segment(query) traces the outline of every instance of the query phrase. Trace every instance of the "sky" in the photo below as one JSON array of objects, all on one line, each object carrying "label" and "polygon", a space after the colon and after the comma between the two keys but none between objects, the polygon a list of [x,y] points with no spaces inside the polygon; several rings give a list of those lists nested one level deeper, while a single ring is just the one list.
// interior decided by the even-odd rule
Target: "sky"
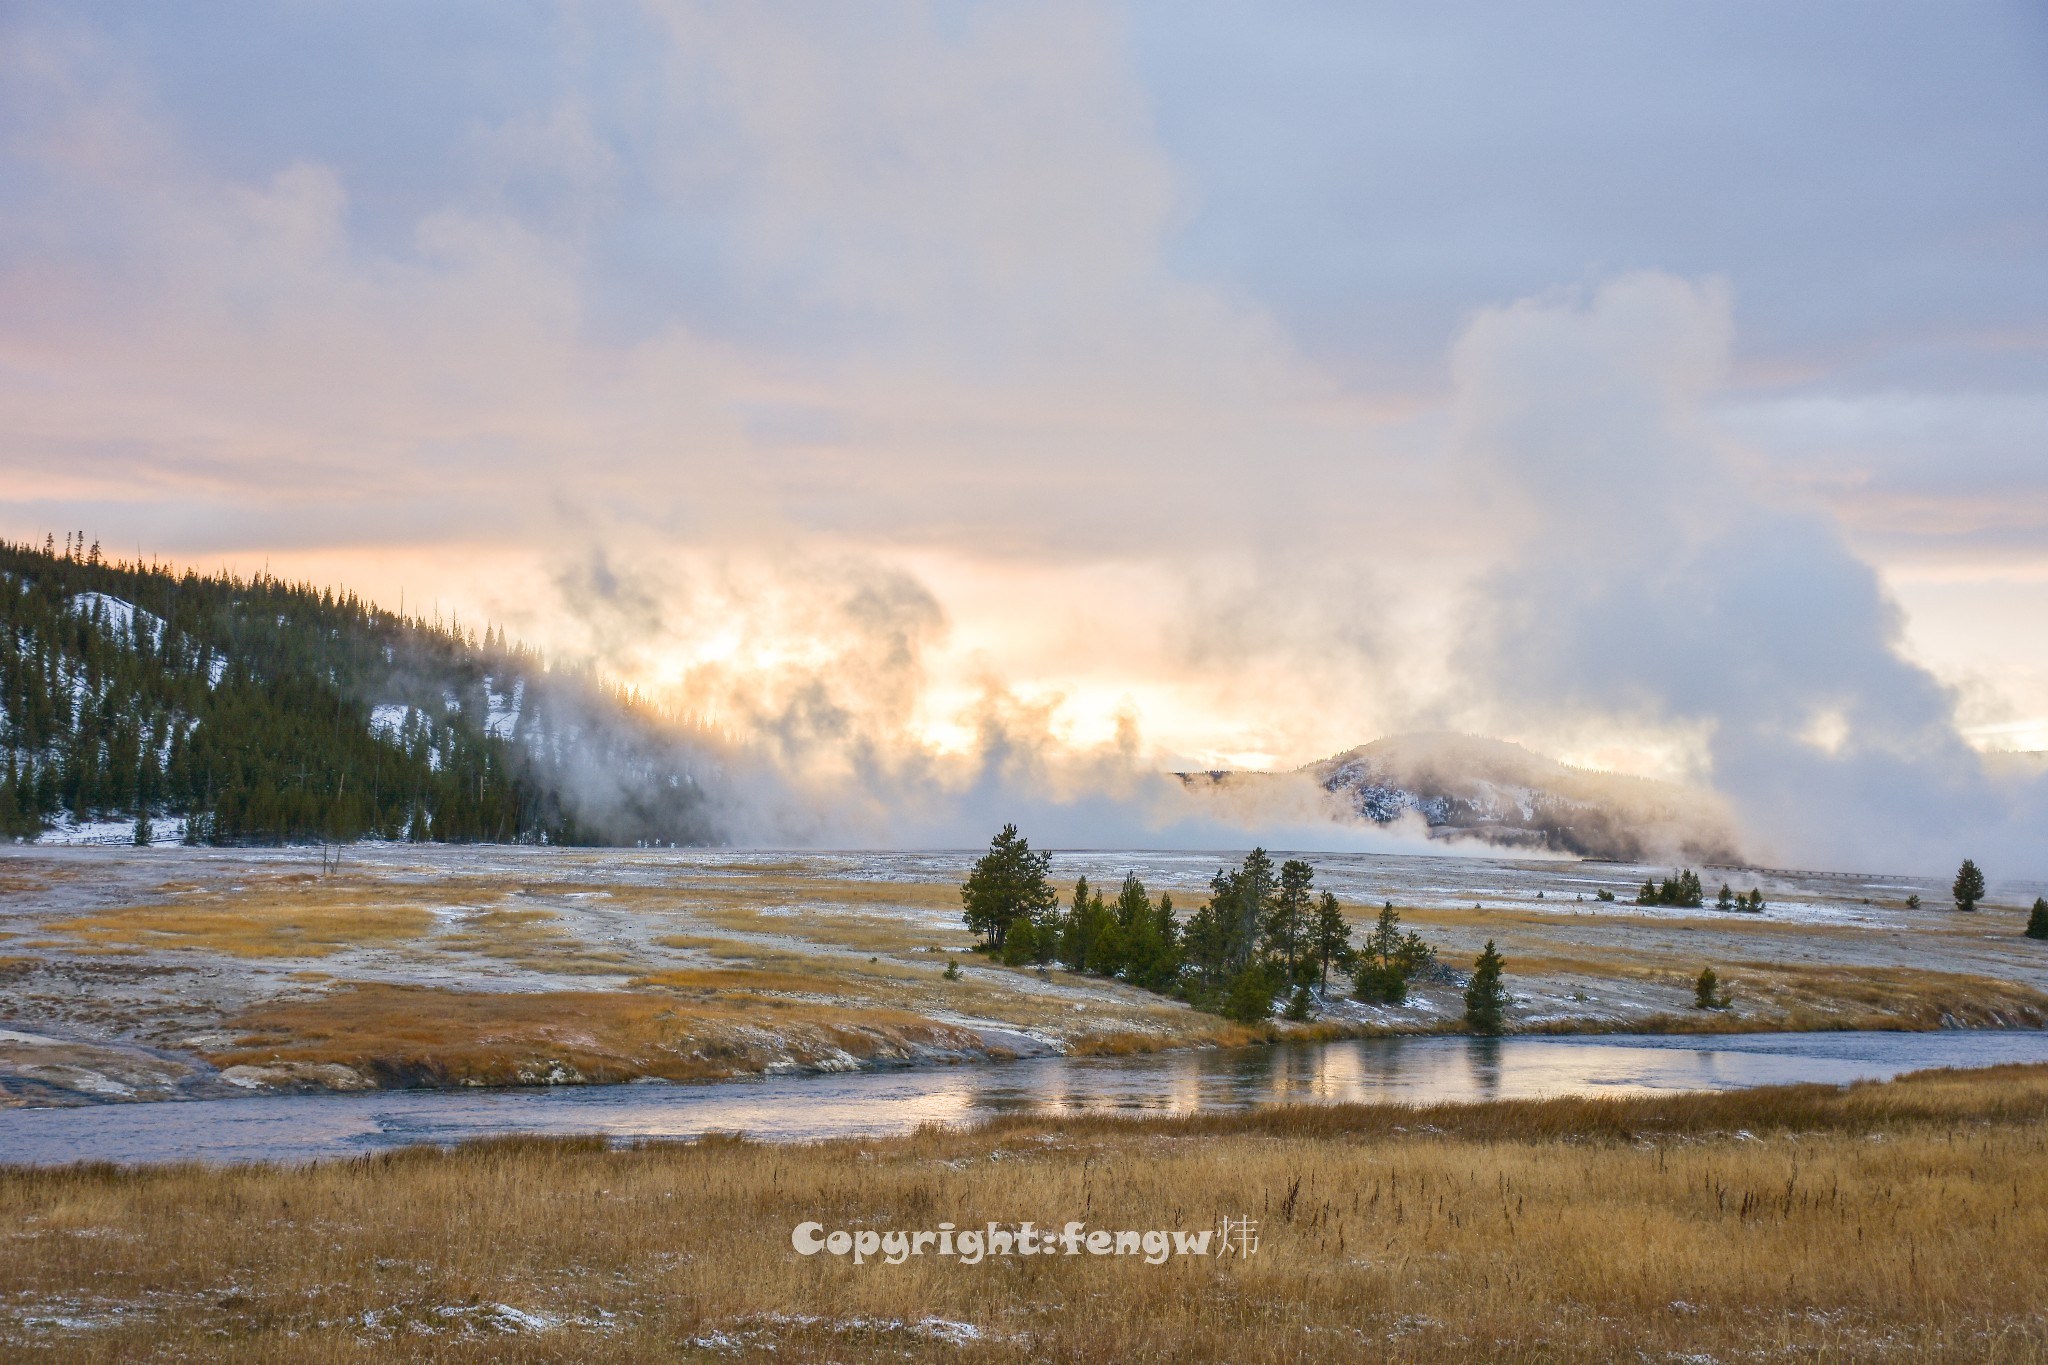
[{"label": "sky", "polygon": [[495,625],[802,761],[931,763],[1022,743],[1084,783],[1104,768],[1288,767],[1410,729],[1489,733],[1574,763],[1710,785],[1732,801],[1758,856],[1826,866],[1943,865],[1965,842],[2048,872],[2048,797],[2019,752],[2048,746],[2048,11],[2025,3],[1201,4],[42,4],[0,3],[0,535],[83,532],[116,552],[352,585],[391,606]]}]

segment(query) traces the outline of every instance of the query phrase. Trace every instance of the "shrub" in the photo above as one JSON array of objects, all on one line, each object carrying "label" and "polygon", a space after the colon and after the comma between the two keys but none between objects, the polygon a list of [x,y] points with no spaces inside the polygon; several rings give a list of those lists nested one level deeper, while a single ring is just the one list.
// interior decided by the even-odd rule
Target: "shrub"
[{"label": "shrub", "polygon": [[2037,897],[2032,907],[2025,933],[2027,937],[2042,940],[2048,940],[2048,899]]},{"label": "shrub", "polygon": [[1359,964],[1355,976],[1355,997],[1362,1001],[1378,1004],[1400,1004],[1406,1001],[1408,976],[1397,963],[1372,962]]}]

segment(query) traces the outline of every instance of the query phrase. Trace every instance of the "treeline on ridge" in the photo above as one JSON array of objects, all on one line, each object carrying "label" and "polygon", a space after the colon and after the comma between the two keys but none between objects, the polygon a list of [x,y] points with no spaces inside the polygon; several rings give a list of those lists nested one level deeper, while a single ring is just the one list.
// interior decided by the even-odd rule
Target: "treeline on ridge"
[{"label": "treeline on ridge", "polygon": [[77,535],[63,546],[0,545],[0,835],[30,839],[58,824],[132,820],[138,842],[176,819],[190,842],[249,843],[367,838],[570,843],[716,842],[690,739],[587,676],[553,669],[494,630],[484,634],[388,612],[355,596],[260,575],[250,578],[111,561]]}]

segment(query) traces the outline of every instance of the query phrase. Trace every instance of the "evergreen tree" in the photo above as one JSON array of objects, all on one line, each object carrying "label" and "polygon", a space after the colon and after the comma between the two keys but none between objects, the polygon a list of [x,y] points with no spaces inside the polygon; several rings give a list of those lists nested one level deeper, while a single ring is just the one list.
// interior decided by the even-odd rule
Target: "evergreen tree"
[{"label": "evergreen tree", "polygon": [[1383,1004],[1401,1004],[1406,998],[1408,977],[1402,967],[1399,917],[1391,901],[1386,901],[1374,927],[1362,943],[1354,975],[1355,994],[1360,1000]]},{"label": "evergreen tree", "polygon": [[1719,991],[1719,978],[1710,966],[1703,968],[1695,983],[1695,1008],[1717,1010],[1727,1008],[1730,1003],[1730,996]]},{"label": "evergreen tree", "polygon": [[1194,969],[1196,986],[1205,994],[1218,990],[1231,972],[1231,927],[1228,904],[1213,897],[1191,916],[1182,935],[1183,948],[1188,965]]},{"label": "evergreen tree", "polygon": [[1276,891],[1275,871],[1271,858],[1262,847],[1255,847],[1234,872],[1220,875],[1212,884],[1220,899],[1226,900],[1232,916],[1230,946],[1231,964],[1240,971],[1253,964]]},{"label": "evergreen tree", "polygon": [[1166,990],[1178,977],[1177,929],[1170,898],[1165,896],[1154,906],[1136,875],[1128,873],[1114,908],[1114,946],[1118,960],[1107,968],[1109,974],[1120,974],[1130,983],[1154,990]]},{"label": "evergreen tree", "polygon": [[1079,972],[1090,971],[1105,974],[1114,969],[1106,965],[1102,952],[1106,935],[1114,933],[1114,919],[1099,892],[1091,889],[1083,875],[1077,880],[1071,909],[1061,922],[1059,957],[1069,969]]},{"label": "evergreen tree", "polygon": [[2048,898],[2038,897],[2033,904],[2025,931],[2027,937],[2048,941]]},{"label": "evergreen tree", "polygon": [[1725,881],[1719,892],[1716,904],[1718,909],[1722,911],[1731,911],[1735,909],[1735,894]]},{"label": "evergreen tree", "polygon": [[1475,963],[1475,969],[1465,992],[1465,1023],[1472,1033],[1484,1035],[1497,1035],[1502,1031],[1508,996],[1502,982],[1505,964],[1493,941],[1489,939]]},{"label": "evergreen tree", "polygon": [[1290,859],[1279,870],[1278,887],[1266,919],[1265,947],[1280,962],[1285,981],[1300,981],[1309,958],[1307,947],[1312,930],[1314,869],[1306,861]]},{"label": "evergreen tree", "polygon": [[1055,936],[1049,931],[1041,933],[1040,923],[1029,915],[1020,915],[1008,923],[1002,947],[999,951],[1000,960],[1007,965],[1018,966],[1039,962],[1045,950],[1040,937],[1050,939]]},{"label": "evergreen tree", "polygon": [[1952,894],[1957,910],[1972,913],[1985,895],[1986,885],[1983,873],[1973,861],[1966,858],[1961,864],[1952,887]]},{"label": "evergreen tree", "polygon": [[1341,971],[1346,968],[1351,957],[1350,929],[1334,892],[1324,891],[1319,899],[1311,937],[1311,946],[1317,966],[1320,985],[1327,992],[1329,970],[1334,963]]},{"label": "evergreen tree", "polygon": [[1221,1010],[1224,1016],[1236,1022],[1248,1024],[1262,1022],[1271,1017],[1274,988],[1264,964],[1256,964],[1236,973],[1229,985]]},{"label": "evergreen tree", "polygon": [[969,930],[981,936],[985,949],[1001,953],[1015,924],[1021,919],[1035,921],[1053,912],[1058,899],[1049,879],[1050,854],[1034,852],[1014,824],[1006,824],[991,842],[988,852],[974,865],[961,888],[964,924]]}]

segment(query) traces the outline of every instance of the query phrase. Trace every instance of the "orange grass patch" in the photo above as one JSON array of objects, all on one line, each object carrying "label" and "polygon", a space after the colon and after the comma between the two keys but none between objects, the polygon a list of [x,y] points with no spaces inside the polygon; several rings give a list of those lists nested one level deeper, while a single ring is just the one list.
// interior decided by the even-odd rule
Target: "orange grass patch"
[{"label": "orange grass patch", "polygon": [[165,949],[214,952],[236,957],[317,957],[368,943],[386,943],[420,938],[432,928],[433,915],[414,904],[303,894],[283,897],[225,896],[208,902],[122,908],[46,924],[45,931],[69,934],[82,951]]},{"label": "orange grass patch", "polygon": [[779,1066],[843,1066],[852,1061],[907,1061],[922,1057],[991,1055],[976,1034],[899,1010],[809,1006],[752,994],[725,1000],[648,992],[481,993],[361,983],[308,999],[269,1001],[230,1021],[242,1034],[231,1049],[208,1056],[221,1066],[285,1067],[340,1063],[386,1086],[627,1081],[644,1077],[688,1080],[757,1073]]}]

